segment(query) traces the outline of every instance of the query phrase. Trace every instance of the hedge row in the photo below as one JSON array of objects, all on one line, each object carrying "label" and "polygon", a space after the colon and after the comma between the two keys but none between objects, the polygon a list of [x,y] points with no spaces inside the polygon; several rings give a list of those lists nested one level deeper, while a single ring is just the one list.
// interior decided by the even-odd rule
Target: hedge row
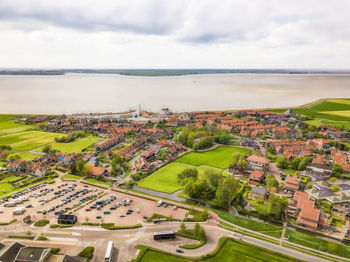
[{"label": "hedge row", "polygon": [[142,224],[140,223],[135,225],[127,226],[115,226],[114,223],[103,223],[102,222],[101,227],[108,230],[114,230],[127,229],[131,229],[138,228],[142,227]]}]

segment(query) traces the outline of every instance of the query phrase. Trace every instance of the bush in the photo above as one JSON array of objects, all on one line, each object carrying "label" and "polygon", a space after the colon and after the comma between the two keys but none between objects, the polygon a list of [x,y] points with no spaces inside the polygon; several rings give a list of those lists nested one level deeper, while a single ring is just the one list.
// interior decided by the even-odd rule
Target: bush
[{"label": "bush", "polygon": [[199,211],[192,209],[189,212],[190,215],[193,215],[193,218],[187,218],[187,217],[182,220],[185,222],[202,222],[206,221],[209,217],[209,215],[207,211]]},{"label": "bush", "polygon": [[114,226],[114,223],[103,223],[102,222],[101,227],[108,230],[113,230],[126,229],[130,229],[142,227],[142,225],[140,223],[135,225],[127,226]]},{"label": "bush", "polygon": [[42,227],[46,226],[49,222],[48,220],[44,219],[40,220],[39,220],[33,225],[37,227]]},{"label": "bush", "polygon": [[51,253],[53,254],[57,254],[60,250],[60,248],[51,248]]},{"label": "bush", "polygon": [[93,246],[89,246],[87,247],[78,254],[78,256],[82,257],[86,259],[88,261],[92,259],[94,255],[94,248]]},{"label": "bush", "polygon": [[99,223],[87,222],[83,222],[82,225],[93,226],[98,226],[101,224]]}]

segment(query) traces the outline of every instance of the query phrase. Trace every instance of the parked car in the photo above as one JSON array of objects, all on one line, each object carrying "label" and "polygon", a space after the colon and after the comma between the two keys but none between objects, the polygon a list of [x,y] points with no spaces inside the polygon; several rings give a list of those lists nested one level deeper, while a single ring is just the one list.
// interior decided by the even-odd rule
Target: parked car
[{"label": "parked car", "polygon": [[184,250],[179,248],[177,248],[176,251],[178,253],[184,253]]},{"label": "parked car", "polygon": [[102,219],[102,216],[96,216],[96,219]]}]

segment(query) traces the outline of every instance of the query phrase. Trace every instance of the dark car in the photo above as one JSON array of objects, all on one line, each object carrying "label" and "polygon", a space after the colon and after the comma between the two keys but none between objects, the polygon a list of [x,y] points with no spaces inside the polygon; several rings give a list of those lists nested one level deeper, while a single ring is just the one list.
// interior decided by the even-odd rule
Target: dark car
[{"label": "dark car", "polygon": [[184,250],[179,248],[177,248],[176,251],[178,253],[184,253]]},{"label": "dark car", "polygon": [[96,216],[96,219],[102,219],[102,216]]}]

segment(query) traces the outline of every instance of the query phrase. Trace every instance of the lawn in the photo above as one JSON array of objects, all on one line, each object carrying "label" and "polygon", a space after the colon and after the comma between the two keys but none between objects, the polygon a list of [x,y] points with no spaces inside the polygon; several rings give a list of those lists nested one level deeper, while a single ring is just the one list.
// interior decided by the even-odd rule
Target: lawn
[{"label": "lawn", "polygon": [[25,131],[27,132],[23,132],[6,135],[0,136],[0,145],[8,145],[12,147],[14,151],[28,151],[41,146],[54,142],[54,138],[64,134],[53,133],[40,131]]},{"label": "lawn", "polygon": [[249,219],[231,214],[221,211],[216,211],[220,218],[225,220],[233,224],[258,232],[275,237],[279,238],[281,235],[282,230],[282,226],[274,225]]},{"label": "lawn", "polygon": [[4,183],[0,183],[0,196],[5,195],[3,194],[7,194],[15,190],[15,189],[11,183],[3,182]]},{"label": "lawn", "polygon": [[223,170],[203,165],[197,167],[191,165],[178,162],[172,162],[161,168],[149,176],[142,181],[138,183],[138,186],[144,188],[167,193],[172,193],[176,191],[181,189],[183,187],[177,183],[177,174],[183,170],[189,168],[197,168],[200,176],[202,176],[207,169],[214,169],[220,172]]},{"label": "lawn", "polygon": [[26,151],[25,151],[18,153],[20,156],[22,160],[30,161],[34,159],[36,157],[40,157],[41,155],[42,154],[37,154]]},{"label": "lawn", "polygon": [[70,174],[66,174],[62,176],[61,179],[62,180],[79,180],[83,177],[76,175]]},{"label": "lawn", "polygon": [[326,112],[329,114],[341,116],[350,117],[350,110],[342,110],[340,111],[336,111]]},{"label": "lawn", "polygon": [[176,191],[181,189],[183,187],[177,183],[177,174],[183,170],[189,168],[193,168],[193,166],[187,164],[172,162],[161,168],[146,178],[142,181],[138,183],[138,186],[144,188],[167,193],[172,193]]},{"label": "lawn", "polygon": [[92,178],[86,178],[88,179],[83,180],[89,183],[94,184],[106,186],[110,187],[111,185],[111,184],[104,181],[97,180]]},{"label": "lawn", "polygon": [[217,168],[223,169],[227,169],[233,161],[232,155],[237,152],[243,154],[247,154],[251,152],[250,150],[244,148],[230,147],[218,147],[213,150],[204,152],[191,152],[183,156],[175,161],[187,164],[196,166],[205,165]]},{"label": "lawn", "polygon": [[[61,152],[66,153],[74,153],[72,152],[78,153],[82,152],[82,150],[97,142],[100,139],[97,137],[93,136],[89,136],[87,137],[81,138],[69,143],[54,143],[51,145],[52,149],[55,149]],[[41,152],[42,148],[41,148],[37,150],[40,150]]]},{"label": "lawn", "polygon": [[309,234],[303,233],[296,231],[294,231],[287,229],[285,235],[289,240],[291,242],[319,250],[336,255],[344,257],[350,258],[350,246],[348,245],[340,244],[330,241],[325,240],[320,238],[318,238]]},{"label": "lawn", "polygon": [[19,123],[15,123],[13,120],[17,117],[16,116],[10,115],[0,115],[0,133],[1,135],[15,133],[33,129],[37,128],[37,126],[35,125],[27,125]]},{"label": "lawn", "polygon": [[220,239],[218,247],[209,258],[193,258],[170,254],[165,252],[154,249],[147,249],[144,253],[140,252],[140,257],[135,261],[146,262],[156,261],[161,262],[173,262],[188,261],[223,262],[242,262],[259,261],[274,262],[297,261],[301,261],[296,258],[289,257],[283,254],[270,250],[257,246],[243,242],[231,238],[229,239]]}]

